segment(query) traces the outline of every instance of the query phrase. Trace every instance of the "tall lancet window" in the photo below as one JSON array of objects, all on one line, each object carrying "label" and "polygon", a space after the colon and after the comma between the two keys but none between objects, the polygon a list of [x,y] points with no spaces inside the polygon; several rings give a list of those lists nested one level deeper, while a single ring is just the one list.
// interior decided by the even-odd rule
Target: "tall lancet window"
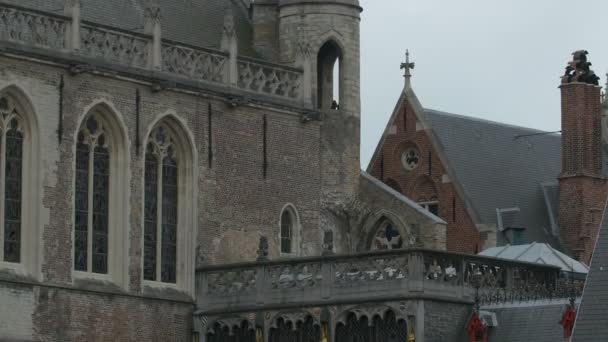
[{"label": "tall lancet window", "polygon": [[2,219],[0,223],[0,238],[2,242],[0,245],[2,260],[11,263],[20,263],[22,252],[22,197],[23,161],[23,148],[24,136],[22,126],[22,119],[13,102],[3,96],[0,100],[0,132],[1,136],[0,145],[0,215]]},{"label": "tall lancet window", "polygon": [[74,270],[103,274],[108,274],[109,224],[110,155],[109,142],[102,122],[96,115],[92,115],[87,118],[78,134],[76,148],[75,201]]},{"label": "tall lancet window", "polygon": [[291,212],[288,210],[284,210],[281,216],[281,253],[291,254],[293,250],[292,246],[293,240],[293,222]]},{"label": "tall lancet window", "polygon": [[144,220],[144,280],[158,281],[166,283],[176,283],[177,275],[177,243],[178,211],[178,168],[179,162],[176,151],[174,138],[165,126],[159,126],[153,130],[148,140],[149,142],[146,148],[145,163],[145,197]]}]

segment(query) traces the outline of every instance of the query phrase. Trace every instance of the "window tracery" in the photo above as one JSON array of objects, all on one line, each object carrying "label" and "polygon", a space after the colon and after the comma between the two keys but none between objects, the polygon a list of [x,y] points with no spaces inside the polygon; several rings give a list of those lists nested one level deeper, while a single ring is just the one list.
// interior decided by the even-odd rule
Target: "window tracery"
[{"label": "window tracery", "polygon": [[399,231],[390,220],[384,220],[380,225],[375,234],[374,239],[372,243],[372,250],[383,250],[398,249],[403,247],[403,239]]},{"label": "window tracery", "polygon": [[166,283],[176,283],[177,277],[177,238],[178,216],[178,159],[174,138],[166,127],[161,125],[154,129],[150,136],[146,150],[145,163],[144,236],[144,280],[158,281]]},{"label": "window tracery", "polygon": [[77,136],[76,153],[75,193],[74,262],[74,270],[103,274],[108,274],[109,226],[110,159],[111,161],[110,144],[103,121],[99,117],[97,113],[87,118]]},{"label": "window tracery", "polygon": [[0,190],[0,211],[2,218],[0,222],[0,238],[2,242],[0,247],[2,251],[1,255],[3,261],[13,263],[21,263],[22,241],[22,206],[23,154],[24,136],[22,118],[14,103],[5,97],[1,97],[0,102]]}]

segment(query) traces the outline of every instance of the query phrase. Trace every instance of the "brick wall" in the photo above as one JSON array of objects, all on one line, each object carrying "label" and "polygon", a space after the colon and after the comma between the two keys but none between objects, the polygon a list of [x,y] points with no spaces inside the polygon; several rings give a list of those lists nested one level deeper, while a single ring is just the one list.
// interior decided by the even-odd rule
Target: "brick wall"
[{"label": "brick wall", "polygon": [[[34,307],[22,305],[34,318],[33,327],[40,340],[57,341],[83,340],[85,335],[98,336],[99,341],[115,340],[120,341],[136,340],[183,341],[189,339],[190,329],[183,323],[191,320],[192,297],[182,290],[156,289],[145,285],[142,280],[142,255],[143,145],[138,156],[135,151],[136,132],[135,89],[141,91],[140,140],[142,144],[155,121],[171,112],[194,144],[197,173],[192,181],[197,200],[195,224],[192,228],[197,241],[184,241],[201,246],[205,263],[216,263],[254,260],[260,235],[266,235],[270,241],[270,257],[278,257],[279,219],[284,204],[291,203],[298,210],[302,228],[302,252],[306,255],[320,255],[321,237],[319,222],[321,188],[320,161],[321,130],[319,121],[303,123],[298,112],[261,106],[229,107],[222,98],[206,94],[169,91],[152,92],[149,86],[111,77],[85,73],[71,77],[65,69],[34,62],[2,57],[0,61],[0,89],[17,84],[31,101],[35,111],[40,146],[41,184],[39,208],[35,206],[26,215],[38,216],[40,224],[41,275],[32,274],[36,281],[58,284],[69,289],[55,290],[42,287],[25,297],[36,299]],[[128,224],[118,230],[127,232],[125,244],[125,283],[115,285],[100,281],[92,281],[98,294],[78,292],[85,286],[73,277],[72,236],[73,225],[74,143],[80,120],[95,102],[102,102],[115,111],[120,126],[124,127],[128,150]],[[59,110],[59,84],[62,74],[65,80],[63,103],[62,140],[58,144]],[[22,327],[15,325],[13,336],[30,329],[26,319]],[[195,265],[186,263],[177,266],[192,276]],[[0,317],[12,314],[10,308],[2,305]],[[266,147],[267,172],[263,173],[264,143]],[[139,298],[143,295],[161,299],[158,303]],[[103,293],[116,291],[126,293],[119,296]],[[210,149],[213,155],[211,165],[209,155]],[[17,300],[22,295],[10,295]],[[3,292],[11,291],[0,285]],[[264,120],[267,127],[264,138]]]},{"label": "brick wall", "polygon": [[583,83],[570,83],[561,85],[562,125],[562,172],[559,179],[559,216],[560,238],[570,253],[579,260],[589,263],[594,246],[607,194],[606,180],[602,174],[601,129],[600,87]]},{"label": "brick wall", "polygon": [[[429,184],[432,184],[437,193],[439,204],[439,216],[447,222],[447,250],[456,252],[475,253],[481,250],[485,240],[483,234],[479,233],[468,213],[453,184],[447,178],[445,169],[441,162],[429,139],[427,131],[421,129],[413,110],[410,104],[401,101],[397,111],[397,115],[395,121],[389,129],[389,134],[385,139],[371,168],[371,174],[394,188],[400,189],[403,194],[415,201],[428,200],[431,190]],[[401,157],[403,151],[412,146],[416,146],[419,151],[420,161],[417,167],[413,171],[408,171],[402,166]]]},{"label": "brick wall", "polygon": [[443,302],[427,301],[424,301],[424,342],[462,341],[464,336],[466,336],[466,325],[473,308],[469,305]]}]

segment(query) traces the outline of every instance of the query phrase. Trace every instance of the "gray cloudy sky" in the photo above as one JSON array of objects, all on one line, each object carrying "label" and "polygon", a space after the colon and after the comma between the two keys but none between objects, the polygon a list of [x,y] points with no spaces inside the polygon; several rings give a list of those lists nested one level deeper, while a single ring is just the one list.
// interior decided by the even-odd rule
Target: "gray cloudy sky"
[{"label": "gray cloudy sky", "polygon": [[573,50],[588,49],[594,70],[601,78],[601,83],[605,84],[608,62],[608,0],[360,0],[364,9],[361,29],[362,115],[362,140],[361,163],[366,168],[403,87],[403,77],[398,65],[404,60],[405,48],[409,49],[416,67],[412,81],[413,87],[424,107],[550,131],[560,130],[559,79]]}]

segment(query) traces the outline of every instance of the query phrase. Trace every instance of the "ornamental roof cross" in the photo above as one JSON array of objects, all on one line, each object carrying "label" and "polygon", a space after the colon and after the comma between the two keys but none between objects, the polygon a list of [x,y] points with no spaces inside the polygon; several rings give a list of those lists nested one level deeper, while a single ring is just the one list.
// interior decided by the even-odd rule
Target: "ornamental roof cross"
[{"label": "ornamental roof cross", "polygon": [[410,87],[410,81],[412,74],[411,75],[411,70],[415,68],[415,64],[414,62],[410,62],[409,54],[409,50],[406,50],[405,58],[406,56],[405,62],[400,64],[400,69],[405,70],[404,74],[405,82],[405,87],[408,88]]}]

